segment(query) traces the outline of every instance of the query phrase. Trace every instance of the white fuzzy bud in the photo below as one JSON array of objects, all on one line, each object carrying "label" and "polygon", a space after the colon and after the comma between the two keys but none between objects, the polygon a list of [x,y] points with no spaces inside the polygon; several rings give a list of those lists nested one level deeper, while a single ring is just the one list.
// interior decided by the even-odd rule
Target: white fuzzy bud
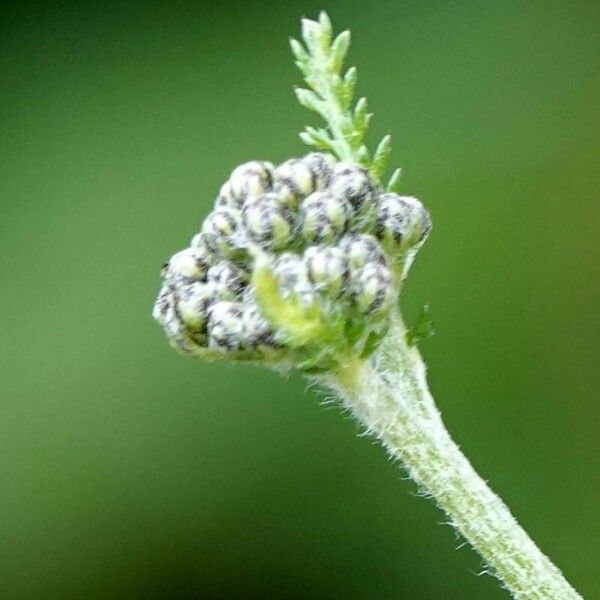
[{"label": "white fuzzy bud", "polygon": [[275,186],[279,189],[286,188],[295,196],[297,200],[307,196],[315,190],[315,182],[313,173],[310,168],[309,164],[305,163],[302,159],[295,158],[287,161],[278,166],[275,170],[274,175]]},{"label": "white fuzzy bud", "polygon": [[187,248],[172,256],[168,263],[163,267],[162,274],[166,281],[173,284],[179,280],[196,281],[200,281],[205,278],[207,272],[209,267],[208,262],[192,248]]},{"label": "white fuzzy bud", "polygon": [[281,295],[287,297],[296,292],[299,288],[307,285],[307,278],[305,265],[300,257],[296,254],[288,253],[283,253],[274,263],[273,270],[278,281]]},{"label": "white fuzzy bud", "polygon": [[389,308],[394,295],[392,279],[391,274],[388,268],[378,263],[368,263],[356,272],[352,278],[352,298],[354,306],[358,311],[366,316],[370,316],[377,313],[382,314]]},{"label": "white fuzzy bud", "polygon": [[[180,351],[205,357],[207,348],[236,360],[257,359],[296,365],[308,371],[317,364],[328,370],[335,361],[323,357],[329,352],[363,351],[374,330],[387,318],[401,281],[430,226],[429,215],[418,200],[382,192],[360,164],[338,163],[328,154],[315,152],[299,159],[291,159],[274,168],[270,163],[255,161],[238,166],[220,190],[215,206],[191,241],[190,247],[174,255],[163,271],[164,282],[153,310],[153,317],[162,325],[171,344]],[[395,268],[393,277],[388,265],[394,257]]]},{"label": "white fuzzy bud", "polygon": [[244,290],[249,280],[249,273],[239,266],[229,261],[223,260],[215,264],[208,270],[207,279],[209,283],[213,285],[216,296],[221,300],[234,300],[240,297]]},{"label": "white fuzzy bud", "polygon": [[192,337],[190,333],[173,308],[170,308],[167,312],[164,328],[168,339],[173,348],[185,354],[192,354],[198,349],[199,345]]},{"label": "white fuzzy bud", "polygon": [[173,307],[173,291],[167,286],[163,286],[154,305],[152,315],[155,320],[161,325],[165,325],[168,312]]},{"label": "white fuzzy bud", "polygon": [[202,333],[206,331],[206,327],[211,306],[215,298],[215,287],[210,283],[194,283],[190,285],[183,286],[177,290],[176,297],[176,311],[180,319],[191,332],[198,333]]},{"label": "white fuzzy bud", "polygon": [[291,211],[297,211],[299,201],[301,198],[286,184],[276,182],[274,185],[272,194],[276,197],[278,204],[288,207]]},{"label": "white fuzzy bud", "polygon": [[218,195],[216,199],[214,204],[215,208],[226,207],[231,208],[240,209],[243,203],[243,199],[240,201],[233,195],[230,182],[226,181],[221,187]]},{"label": "white fuzzy bud", "polygon": [[209,339],[209,347],[216,350],[223,351],[237,351],[241,349],[243,344],[243,304],[239,302],[220,301],[213,304],[211,308],[208,325]]},{"label": "white fuzzy bud", "polygon": [[348,261],[344,253],[339,249],[334,247],[320,246],[312,246],[307,249],[304,254],[304,262],[308,280],[314,285],[317,290],[322,290],[328,293],[336,295],[343,291],[346,286],[349,274]]},{"label": "white fuzzy bud", "polygon": [[420,201],[412,197],[402,196],[392,193],[381,194],[377,201],[377,215],[376,236],[392,248],[405,249],[422,241],[427,235],[431,227],[431,222],[429,214]]},{"label": "white fuzzy bud", "polygon": [[371,179],[366,169],[360,165],[352,163],[340,162],[335,167],[330,185],[328,189],[334,196],[347,200],[355,209],[359,209],[364,205],[374,201],[376,194],[376,185]]},{"label": "white fuzzy bud", "polygon": [[368,263],[379,263],[385,265],[386,261],[384,252],[376,238],[370,234],[353,233],[345,236],[339,241],[339,248],[347,258],[351,269],[355,270],[364,266]]},{"label": "white fuzzy bud", "polygon": [[336,240],[347,230],[353,214],[352,207],[348,201],[326,191],[312,193],[302,204],[300,209],[301,225],[301,231],[305,240],[312,243],[330,243]]},{"label": "white fuzzy bud", "polygon": [[270,193],[253,200],[246,202],[243,212],[243,217],[246,233],[250,240],[266,250],[280,250],[287,246],[294,237],[296,226],[296,217],[289,207],[281,203],[277,195]]},{"label": "white fuzzy bud", "polygon": [[277,345],[274,340],[274,333],[270,328],[268,323],[263,316],[255,303],[244,303],[243,318],[243,344],[245,348],[257,350],[268,348],[275,348]]},{"label": "white fuzzy bud", "polygon": [[190,242],[190,248],[194,249],[196,256],[204,256],[206,259],[208,261],[213,259],[213,254],[206,243],[205,235],[201,233],[196,233],[192,238]]},{"label": "white fuzzy bud", "polygon": [[305,263],[299,255],[290,253],[285,253],[278,258],[274,263],[273,270],[278,281],[280,294],[284,298],[296,297],[305,307],[312,305],[316,300],[315,289],[309,280]]},{"label": "white fuzzy bud", "polygon": [[229,180],[229,193],[236,202],[236,206],[240,207],[246,199],[257,197],[271,190],[273,182],[273,164],[263,161],[250,161],[239,166],[233,170]]},{"label": "white fuzzy bud", "polygon": [[312,175],[314,191],[321,190],[327,187],[330,183],[335,163],[335,158],[329,154],[315,152],[307,155],[302,159],[303,163],[307,166]]},{"label": "white fuzzy bud", "polygon": [[220,207],[211,212],[206,218],[202,225],[202,233],[204,240],[210,251],[227,256],[235,252],[239,248],[238,231],[240,218],[240,214],[237,210],[225,207]]}]

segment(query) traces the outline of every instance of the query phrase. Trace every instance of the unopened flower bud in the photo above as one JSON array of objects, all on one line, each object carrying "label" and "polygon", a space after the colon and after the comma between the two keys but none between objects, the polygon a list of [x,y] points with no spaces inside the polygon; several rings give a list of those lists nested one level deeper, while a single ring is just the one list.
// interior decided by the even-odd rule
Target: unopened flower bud
[{"label": "unopened flower bud", "polygon": [[240,216],[237,210],[225,207],[220,207],[211,212],[206,218],[202,225],[202,233],[205,242],[209,249],[213,252],[225,255],[229,255],[233,253],[238,249],[239,243],[237,238]]},{"label": "unopened flower bud", "polygon": [[205,240],[205,235],[202,233],[196,233],[192,238],[190,242],[190,247],[194,249],[196,255],[206,255],[207,259],[212,258],[212,252],[208,247]]},{"label": "unopened flower bud", "polygon": [[377,221],[376,236],[392,248],[405,249],[422,241],[430,231],[431,223],[429,214],[420,201],[412,197],[400,196],[393,193],[381,194],[377,201]]},{"label": "unopened flower bud", "polygon": [[201,333],[206,331],[206,327],[211,306],[215,299],[215,287],[210,283],[194,283],[190,285],[184,286],[177,290],[176,297],[176,311],[181,320],[190,331],[196,333]]},{"label": "unopened flower bud", "polygon": [[340,241],[338,246],[347,258],[351,269],[355,270],[364,266],[368,263],[379,263],[385,265],[386,261],[385,255],[381,246],[375,237],[368,234],[352,233],[344,236]]},{"label": "unopened flower bud", "polygon": [[314,284],[316,289],[325,291],[332,294],[339,294],[345,287],[349,276],[348,261],[344,253],[339,249],[334,247],[320,246],[311,246],[304,252],[304,260],[307,276],[310,282]]},{"label": "unopened flower bud", "polygon": [[284,298],[296,292],[298,287],[306,284],[307,279],[305,266],[301,258],[296,254],[288,253],[284,253],[274,262],[273,270],[278,281],[281,294]]},{"label": "unopened flower bud", "polygon": [[264,249],[271,250],[280,250],[289,244],[295,233],[295,216],[288,206],[280,202],[276,194],[269,193],[247,202],[244,207],[243,218],[247,236],[252,241]]},{"label": "unopened flower bud", "polygon": [[276,196],[278,204],[288,207],[291,211],[297,211],[299,201],[301,199],[288,184],[277,182],[274,185],[272,193]]},{"label": "unopened flower bud", "polygon": [[203,257],[198,255],[193,248],[188,248],[173,255],[169,261],[163,268],[162,274],[167,282],[172,283],[182,279],[189,281],[199,281],[205,278],[209,266],[207,261]]},{"label": "unopened flower bud", "polygon": [[240,201],[233,195],[230,182],[226,181],[221,187],[218,195],[216,199],[214,204],[215,208],[226,207],[231,208],[240,209],[243,203],[243,199]]},{"label": "unopened flower bud", "polygon": [[302,235],[308,242],[317,243],[330,243],[339,238],[347,229],[353,213],[351,204],[343,198],[335,196],[327,192],[315,192],[303,201],[300,210]]},{"label": "unopened flower bud", "polygon": [[307,196],[315,190],[315,182],[313,173],[308,164],[303,161],[303,159],[295,158],[283,163],[276,168],[274,174],[275,188],[280,189],[283,187],[289,189],[296,198],[298,200]]},{"label": "unopened flower bud", "polygon": [[364,205],[374,200],[376,193],[376,185],[371,179],[366,169],[358,164],[341,162],[335,166],[331,182],[328,189],[334,196],[342,198],[348,201],[355,209],[359,209]]},{"label": "unopened flower bud", "polygon": [[152,316],[159,324],[163,326],[165,325],[168,312],[173,307],[173,292],[168,286],[164,286],[161,290],[155,303],[153,309]]},{"label": "unopened flower bud", "polygon": [[185,354],[192,354],[198,349],[199,345],[192,337],[190,333],[173,308],[171,308],[167,313],[164,327],[168,340],[173,348]]},{"label": "unopened flower bud", "polygon": [[335,163],[335,160],[333,156],[329,154],[314,152],[307,155],[302,159],[303,163],[307,166],[312,175],[313,181],[313,191],[321,190],[327,187],[330,183]]},{"label": "unopened flower bud", "polygon": [[353,277],[353,282],[352,297],[354,305],[359,312],[365,315],[369,316],[386,311],[389,307],[393,298],[393,286],[391,274],[387,267],[378,263],[368,263],[356,272]]},{"label": "unopened flower bud", "polygon": [[274,263],[273,270],[278,281],[280,295],[285,298],[295,297],[300,301],[303,306],[307,307],[313,304],[316,300],[315,290],[313,284],[309,281],[305,262],[297,254],[285,253],[278,258]]},{"label": "unopened flower bud", "polygon": [[263,316],[255,303],[245,303],[243,313],[243,344],[245,348],[254,349],[275,348],[277,345],[274,340],[274,333],[270,328],[268,323]]},{"label": "unopened flower bud", "polygon": [[236,351],[241,349],[243,341],[243,305],[239,302],[220,301],[213,304],[211,308],[208,325],[209,339],[209,347],[221,351]]},{"label": "unopened flower bud", "polygon": [[418,200],[381,192],[364,167],[351,163],[337,163],[329,154],[314,152],[302,158],[289,160],[275,168],[270,163],[255,161],[238,166],[220,190],[215,206],[191,241],[189,248],[175,254],[163,270],[163,284],[152,314],[163,327],[171,344],[181,352],[208,357],[220,356],[236,360],[262,360],[270,364],[285,366],[294,365],[305,371],[333,368],[352,351],[364,356],[374,348],[383,333],[400,285],[420,244],[430,229],[429,215]]},{"label": "unopened flower bud", "polygon": [[246,199],[257,197],[271,190],[273,182],[273,165],[265,161],[250,161],[239,166],[233,170],[229,180],[229,191],[231,195],[237,202],[238,209]]},{"label": "unopened flower bud", "polygon": [[221,300],[234,300],[240,297],[246,286],[249,278],[248,273],[243,269],[237,265],[227,260],[221,260],[208,270],[207,279],[214,287],[215,295]]}]

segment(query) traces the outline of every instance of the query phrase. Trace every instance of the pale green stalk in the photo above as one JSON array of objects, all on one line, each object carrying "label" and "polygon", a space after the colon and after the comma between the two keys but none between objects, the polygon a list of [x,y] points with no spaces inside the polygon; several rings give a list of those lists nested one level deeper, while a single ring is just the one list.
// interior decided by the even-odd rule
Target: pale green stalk
[{"label": "pale green stalk", "polygon": [[409,347],[400,315],[377,351],[370,359],[353,361],[333,375],[320,381],[337,392],[346,406],[366,428],[368,432],[378,438],[392,457],[399,459],[423,494],[432,498],[447,515],[455,528],[483,558],[487,567],[518,600],[573,600],[582,598],[569,584],[558,569],[540,550],[514,518],[505,504],[476,472],[447,431],[427,386],[425,365],[416,347]]},{"label": "pale green stalk", "polygon": [[[416,347],[409,345],[407,333],[398,310],[392,321],[390,331],[371,358],[348,357],[346,365],[316,381],[338,392],[345,405],[370,432],[379,439],[393,457],[399,459],[424,494],[434,499],[456,529],[484,559],[487,567],[518,600],[572,600],[581,598],[552,563],[540,550],[514,518],[507,507],[476,472],[449,435],[427,386],[425,365]],[[307,48],[292,39],[292,50],[310,88],[296,91],[299,101],[325,118],[328,129],[307,128],[300,136],[309,145],[334,152],[340,159],[360,162],[368,167],[374,177],[380,181],[390,153],[390,137],[384,137],[372,159],[363,143],[370,117],[366,110],[366,100],[360,99],[355,108],[351,107],[357,71],[352,68],[342,77],[341,66],[349,44],[349,32],[344,32],[332,41],[330,20],[322,13],[318,22],[303,20],[303,38]],[[399,169],[391,177],[388,189],[397,187],[399,175]]]}]

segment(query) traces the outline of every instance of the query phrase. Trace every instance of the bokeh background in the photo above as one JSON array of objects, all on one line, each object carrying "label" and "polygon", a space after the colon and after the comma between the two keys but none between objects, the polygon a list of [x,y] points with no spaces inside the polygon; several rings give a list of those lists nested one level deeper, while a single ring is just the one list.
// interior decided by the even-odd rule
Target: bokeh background
[{"label": "bokeh background", "polygon": [[[291,88],[299,79],[286,44],[303,14],[314,16],[323,5],[308,0],[279,2],[92,2],[3,3],[0,18],[0,598],[157,599],[217,598],[498,599],[509,597],[482,570],[481,561],[459,541],[432,504],[416,496],[414,487],[337,406],[327,405],[296,376],[286,379],[260,369],[193,362],[172,352],[150,317],[161,262],[188,242],[232,167],[254,157],[278,161],[305,151],[295,134],[315,118],[296,105]],[[600,597],[599,543],[600,215],[599,114],[600,4],[583,1],[342,2],[326,3],[337,28],[352,27],[354,42],[349,61],[359,67],[359,88],[376,112],[372,140],[391,129],[395,136],[395,161],[404,167],[404,191],[423,198],[435,219],[434,233],[419,258],[403,295],[408,321],[428,302],[439,334],[423,344],[431,385],[454,437],[539,543],[587,598]]]}]

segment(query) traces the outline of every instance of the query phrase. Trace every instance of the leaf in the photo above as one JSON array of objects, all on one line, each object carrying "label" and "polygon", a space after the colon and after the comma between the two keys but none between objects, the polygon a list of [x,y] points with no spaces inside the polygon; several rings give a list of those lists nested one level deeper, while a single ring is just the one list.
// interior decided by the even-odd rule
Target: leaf
[{"label": "leaf", "polygon": [[324,109],[323,102],[319,98],[316,93],[310,90],[303,88],[295,88],[295,93],[298,100],[300,104],[309,109],[322,114]]},{"label": "leaf", "polygon": [[328,15],[325,11],[321,11],[319,15],[319,21],[318,21],[322,34],[327,41],[327,46],[331,39],[333,29],[331,21]]},{"label": "leaf", "polygon": [[338,35],[335,39],[331,47],[330,54],[330,68],[334,73],[338,73],[341,69],[344,59],[349,49],[351,36],[349,31],[347,30]]},{"label": "leaf", "polygon": [[357,83],[357,68],[351,67],[342,75],[342,64],[348,52],[351,40],[350,31],[343,31],[332,40],[332,25],[327,13],[321,12],[317,20],[301,19],[301,39],[290,39],[290,45],[296,64],[304,76],[306,86],[295,90],[296,96],[300,104],[317,113],[325,120],[328,130],[316,130],[308,128],[299,135],[302,141],[321,150],[331,151],[341,160],[354,161],[370,169],[376,180],[380,180],[387,167],[390,154],[390,137],[384,136],[373,156],[365,145],[365,139],[373,115],[368,111],[366,98],[362,97],[352,107]]},{"label": "leaf", "polygon": [[406,335],[406,340],[409,346],[415,346],[425,339],[432,337],[435,333],[435,326],[429,314],[429,305],[424,305],[421,310],[413,327],[407,330]]},{"label": "leaf", "polygon": [[380,142],[375,152],[370,170],[374,177],[379,180],[385,171],[387,167],[391,153],[391,135],[386,135]]},{"label": "leaf", "polygon": [[306,127],[305,131],[304,131],[299,134],[302,141],[308,145],[313,146],[320,150],[331,150],[333,141],[328,135],[326,130],[322,129],[316,129],[312,127]]},{"label": "leaf", "polygon": [[400,189],[399,188],[400,183],[400,179],[402,171],[401,168],[396,168],[392,174],[387,185],[387,191],[390,192],[399,193]]},{"label": "leaf", "polygon": [[311,146],[316,146],[314,138],[309,134],[305,131],[303,131],[299,133],[300,140],[301,139],[306,145]]},{"label": "leaf", "polygon": [[368,166],[370,162],[370,153],[368,149],[365,145],[363,145],[358,148],[357,153],[358,162],[364,166]]},{"label": "leaf", "polygon": [[319,23],[306,19],[301,19],[301,25],[302,37],[311,53],[320,46],[322,47],[322,40],[321,29]]},{"label": "leaf", "polygon": [[302,44],[297,40],[293,38],[290,38],[289,43],[293,54],[297,61],[303,64],[307,63],[311,59],[308,53]]},{"label": "leaf", "polygon": [[350,105],[355,92],[357,80],[357,71],[356,67],[350,67],[346,72],[344,76],[343,81],[344,90],[342,95],[342,99],[346,108],[348,108]]},{"label": "leaf", "polygon": [[357,102],[353,114],[353,119],[355,128],[363,137],[368,129],[372,114],[367,112],[367,101],[365,97],[361,97]]}]

